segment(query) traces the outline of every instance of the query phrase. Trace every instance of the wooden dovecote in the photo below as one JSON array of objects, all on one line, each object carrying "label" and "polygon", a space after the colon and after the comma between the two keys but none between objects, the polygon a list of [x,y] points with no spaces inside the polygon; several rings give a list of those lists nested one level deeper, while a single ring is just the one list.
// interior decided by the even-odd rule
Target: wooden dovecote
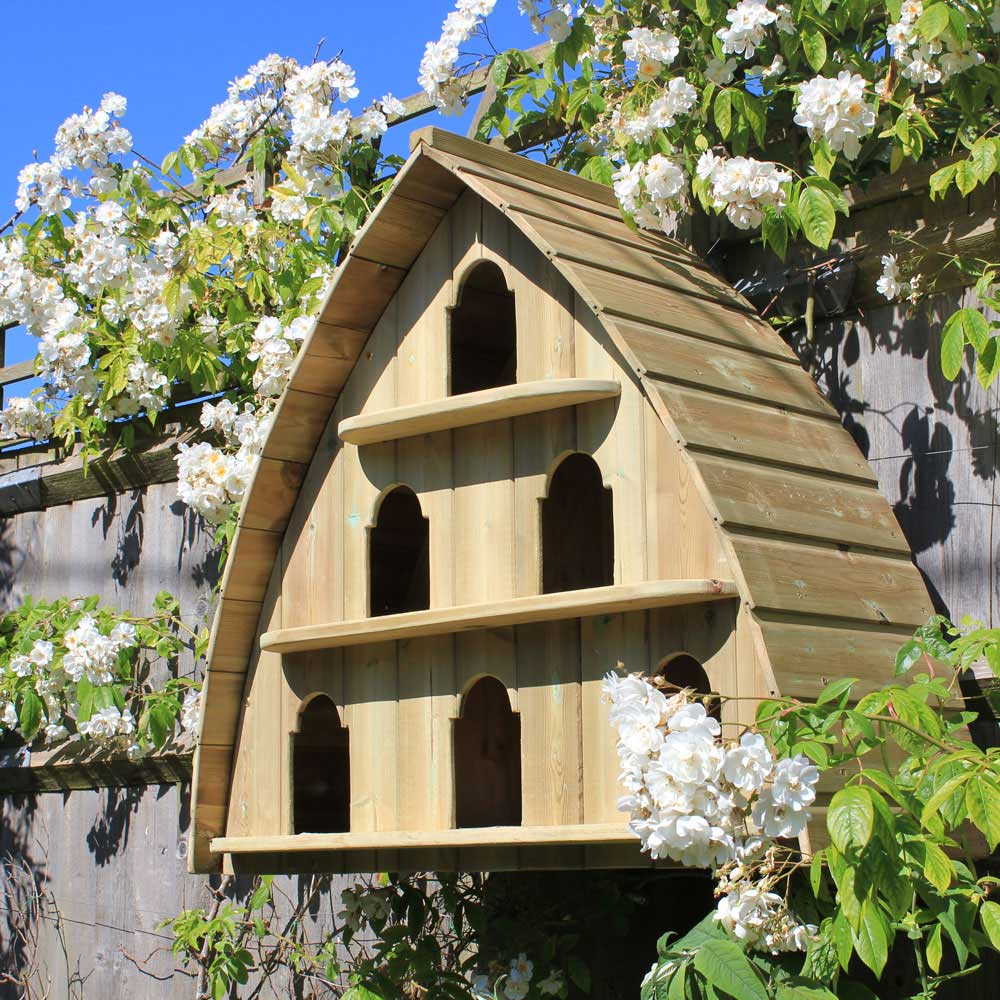
[{"label": "wooden dovecote", "polygon": [[751,715],[753,699],[778,693],[811,698],[829,680],[850,671],[870,690],[884,681],[899,641],[932,611],[897,523],[857,447],[789,349],[741,297],[679,243],[628,229],[606,188],[502,151],[435,130],[423,130],[391,191],[358,236],[293,371],[240,517],[213,628],[195,773],[191,862],[193,869],[254,871],[527,868],[637,865],[644,862],[616,809],[616,751],[600,692],[602,675],[620,661],[630,670],[675,672],[743,700],[726,704],[726,723]]}]

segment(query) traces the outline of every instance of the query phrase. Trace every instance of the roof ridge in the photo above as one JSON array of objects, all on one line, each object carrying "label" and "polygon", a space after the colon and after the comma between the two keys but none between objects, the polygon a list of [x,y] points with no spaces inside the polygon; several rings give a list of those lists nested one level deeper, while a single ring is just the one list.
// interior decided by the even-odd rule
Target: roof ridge
[{"label": "roof ridge", "polygon": [[422,145],[450,156],[489,166],[529,179],[546,186],[571,190],[580,196],[618,210],[618,203],[611,188],[598,182],[587,179],[503,148],[455,134],[433,126],[428,126],[413,131],[410,138],[411,156]]}]

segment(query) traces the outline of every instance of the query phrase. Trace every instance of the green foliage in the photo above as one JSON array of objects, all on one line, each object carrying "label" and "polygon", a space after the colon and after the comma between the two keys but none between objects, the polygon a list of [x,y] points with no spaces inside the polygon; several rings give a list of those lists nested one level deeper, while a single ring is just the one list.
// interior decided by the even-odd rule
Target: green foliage
[{"label": "green foliage", "polygon": [[[139,618],[100,604],[99,597],[37,601],[29,596],[20,607],[0,616],[0,724],[28,743],[43,737],[50,743],[72,737],[126,743],[140,752],[165,746],[177,733],[185,695],[201,688],[195,681],[175,675],[178,658],[190,647],[203,648],[208,630],[196,634],[183,621],[177,600],[165,590],[156,596],[152,615]],[[91,633],[118,647],[99,665],[94,657],[70,663],[67,659]],[[102,711],[121,722],[117,732],[89,724]],[[152,667],[160,660],[170,675],[161,685],[152,682]]]}]

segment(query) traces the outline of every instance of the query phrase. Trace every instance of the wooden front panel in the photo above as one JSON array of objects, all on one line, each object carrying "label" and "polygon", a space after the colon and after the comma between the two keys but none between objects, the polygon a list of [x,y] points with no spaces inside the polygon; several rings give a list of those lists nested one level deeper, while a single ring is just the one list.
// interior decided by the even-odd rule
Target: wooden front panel
[{"label": "wooden front panel", "polygon": [[[401,483],[413,490],[430,525],[430,606],[435,608],[539,594],[542,580],[541,504],[558,461],[575,450],[592,455],[613,498],[615,584],[688,577],[730,576],[710,518],[673,443],[598,320],[548,262],[505,218],[470,193],[444,219],[365,345],[327,427],[283,543],[282,627],[363,617],[369,612],[369,535],[381,497]],[[280,787],[274,818],[253,818],[229,827],[244,834],[292,831],[289,738],[303,700],[318,689],[333,697],[350,732],[352,832],[447,829],[455,824],[453,727],[463,693],[484,673],[501,680],[520,719],[523,823],[529,825],[617,822],[617,759],[601,691],[603,676],[621,660],[630,670],[650,670],[664,653],[663,630],[677,632],[674,644],[689,641],[675,610],[464,633],[283,659],[284,681],[274,686],[275,723],[242,730],[255,751],[238,747],[236,788],[249,788],[249,763],[280,752]],[[464,270],[481,259],[501,267],[516,304],[519,381],[560,377],[612,378],[622,382],[621,398],[364,447],[339,442],[335,426],[345,417],[443,398],[448,392],[448,313]],[[466,866],[510,866],[501,848],[461,852]],[[721,641],[716,649],[691,649],[722,677],[732,646]],[[595,848],[592,856],[576,849],[573,864],[621,861],[621,848]],[[389,868],[401,859],[375,852],[356,859],[354,870]],[[440,850],[434,856],[438,868],[459,865],[459,852]],[[522,850],[524,866],[542,865],[546,849]]]}]

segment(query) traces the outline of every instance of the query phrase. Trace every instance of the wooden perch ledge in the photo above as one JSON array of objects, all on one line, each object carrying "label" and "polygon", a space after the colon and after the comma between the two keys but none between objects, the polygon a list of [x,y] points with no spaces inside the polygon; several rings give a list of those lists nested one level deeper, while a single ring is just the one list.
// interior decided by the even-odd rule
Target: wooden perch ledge
[{"label": "wooden perch ledge", "polygon": [[368,850],[416,848],[450,848],[504,845],[526,846],[637,842],[636,836],[629,831],[624,820],[614,823],[536,826],[484,827],[426,831],[390,831],[324,834],[309,833],[290,835],[213,838],[210,847],[211,852],[237,854],[282,851],[289,852],[318,852],[334,850]]},{"label": "wooden perch ledge", "polygon": [[611,380],[576,378],[564,378],[518,383],[352,417],[342,420],[338,426],[338,434],[343,441],[358,445],[362,445],[416,436],[443,430],[467,426],[601,400],[616,398],[621,394],[621,383]]},{"label": "wooden perch ledge", "polygon": [[484,629],[644,610],[652,608],[695,604],[738,596],[738,590],[734,582],[713,579],[651,581],[638,584],[595,588],[523,597],[499,602],[432,609],[377,617],[275,630],[261,635],[261,650],[289,653],[359,645]]}]

